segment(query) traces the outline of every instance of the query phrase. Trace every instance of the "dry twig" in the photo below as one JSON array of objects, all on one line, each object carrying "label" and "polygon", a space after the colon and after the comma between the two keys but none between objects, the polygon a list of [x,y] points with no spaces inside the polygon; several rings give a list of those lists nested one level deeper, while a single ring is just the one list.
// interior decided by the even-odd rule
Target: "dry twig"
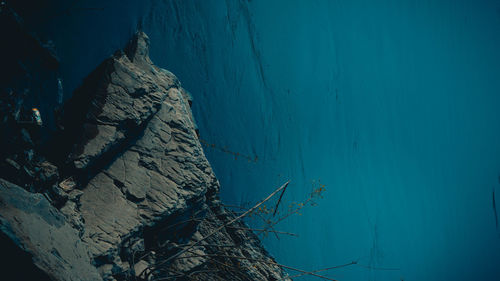
[{"label": "dry twig", "polygon": [[[264,203],[270,199],[277,193],[283,189],[287,187],[290,181],[288,181],[273,192],[267,197],[239,216],[231,220],[213,231],[188,247],[181,250],[158,264],[154,265],[156,268],[173,260],[177,258],[208,238],[219,232],[226,227],[239,220],[243,218],[247,215],[252,212]],[[152,268],[148,267],[142,271],[141,274],[147,270]]]}]

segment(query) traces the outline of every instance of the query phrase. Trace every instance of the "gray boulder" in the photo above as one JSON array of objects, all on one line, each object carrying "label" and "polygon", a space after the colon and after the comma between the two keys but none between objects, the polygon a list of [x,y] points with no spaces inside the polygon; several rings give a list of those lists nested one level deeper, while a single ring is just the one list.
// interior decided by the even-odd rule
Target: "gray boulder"
[{"label": "gray boulder", "polygon": [[95,267],[91,265],[87,245],[80,240],[76,230],[66,223],[66,219],[57,209],[52,206],[42,194],[28,192],[20,187],[0,179],[0,231],[11,239],[21,249],[31,256],[33,264],[40,268],[49,277],[54,280],[102,280]]}]

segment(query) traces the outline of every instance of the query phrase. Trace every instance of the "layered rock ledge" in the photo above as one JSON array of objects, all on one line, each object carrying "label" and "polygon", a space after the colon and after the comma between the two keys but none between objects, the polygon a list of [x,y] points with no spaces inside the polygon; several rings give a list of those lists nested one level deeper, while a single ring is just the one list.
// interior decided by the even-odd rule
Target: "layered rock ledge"
[{"label": "layered rock ledge", "polygon": [[193,100],[173,74],[154,65],[148,56],[149,38],[140,31],[124,49],[116,52],[87,77],[63,108],[59,124],[60,134],[53,142],[57,148],[50,161],[42,160],[35,164],[41,176],[37,179],[45,189],[21,187],[11,182],[0,180],[0,243],[18,251],[27,267],[34,265],[30,272],[38,279],[57,280],[287,280],[286,275],[265,250],[256,235],[240,221],[225,228],[173,260],[165,261],[181,249],[204,238],[215,229],[228,223],[236,215],[223,207],[218,198],[219,184],[202,150],[190,106]]}]

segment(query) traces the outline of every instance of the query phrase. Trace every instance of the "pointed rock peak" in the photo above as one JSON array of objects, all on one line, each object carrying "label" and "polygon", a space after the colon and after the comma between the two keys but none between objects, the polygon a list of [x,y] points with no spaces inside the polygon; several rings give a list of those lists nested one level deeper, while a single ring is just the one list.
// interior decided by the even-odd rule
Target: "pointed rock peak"
[{"label": "pointed rock peak", "polygon": [[142,62],[152,63],[149,57],[149,49],[150,41],[148,36],[142,31],[138,31],[130,41],[124,50],[126,54],[130,61],[135,63]]}]

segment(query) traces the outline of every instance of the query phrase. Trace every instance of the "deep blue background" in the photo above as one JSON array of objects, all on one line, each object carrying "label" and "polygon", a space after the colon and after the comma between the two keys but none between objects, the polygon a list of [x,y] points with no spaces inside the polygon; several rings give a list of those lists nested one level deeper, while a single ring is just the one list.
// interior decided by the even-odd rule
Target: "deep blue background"
[{"label": "deep blue background", "polygon": [[[500,235],[496,228],[492,202],[493,189],[500,195],[500,2],[471,0],[401,1],[298,1],[294,0],[212,1],[103,1],[54,1],[38,9],[27,22],[43,36],[54,40],[62,60],[61,75],[68,95],[98,63],[124,45],[138,26],[149,34],[152,44],[151,56],[155,63],[175,73],[195,98],[194,111],[203,140],[258,159],[255,163],[207,147],[206,153],[221,183],[223,200],[238,204],[257,201],[289,178],[292,182],[285,197],[286,203],[303,199],[311,189],[311,181],[320,179],[326,186],[325,199],[276,228],[300,234],[300,238],[265,239],[265,245],[281,263],[312,270],[356,260],[369,268],[358,266],[328,272],[328,276],[343,281],[372,280],[438,281],[449,280],[500,280]],[[373,269],[382,267],[398,268],[390,271]]]}]

